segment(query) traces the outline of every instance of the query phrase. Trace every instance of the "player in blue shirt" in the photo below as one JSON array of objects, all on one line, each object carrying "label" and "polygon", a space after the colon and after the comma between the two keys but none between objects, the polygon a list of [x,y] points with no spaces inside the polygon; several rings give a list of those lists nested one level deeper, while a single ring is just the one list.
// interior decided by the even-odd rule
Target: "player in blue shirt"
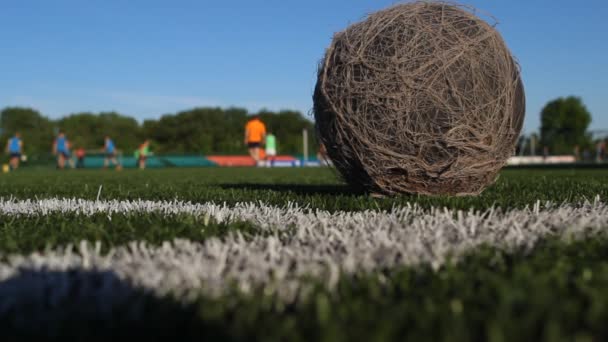
[{"label": "player in blue shirt", "polygon": [[57,157],[57,165],[59,169],[64,169],[66,161],[70,162],[70,143],[63,132],[59,132],[59,133],[53,144],[53,152]]},{"label": "player in blue shirt", "polygon": [[23,150],[23,143],[19,132],[16,132],[13,137],[8,140],[6,147],[6,151],[10,157],[10,166],[13,170],[18,169]]},{"label": "player in blue shirt", "polygon": [[118,162],[116,156],[116,148],[114,143],[112,139],[108,136],[106,136],[104,140],[104,151],[105,155],[104,162],[104,168],[106,168],[112,164],[117,167],[118,167]]}]

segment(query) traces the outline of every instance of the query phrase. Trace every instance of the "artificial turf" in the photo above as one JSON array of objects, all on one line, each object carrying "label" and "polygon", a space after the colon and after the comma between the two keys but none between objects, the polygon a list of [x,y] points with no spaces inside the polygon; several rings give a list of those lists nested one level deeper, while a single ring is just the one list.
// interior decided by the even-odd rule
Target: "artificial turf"
[{"label": "artificial turf", "polygon": [[407,195],[381,199],[353,192],[339,180],[335,173],[326,168],[312,169],[222,168],[201,169],[178,169],[107,171],[82,171],[24,170],[0,176],[0,197],[24,199],[44,198],[123,199],[175,200],[234,204],[240,202],[262,202],[273,205],[284,206],[291,202],[304,206],[332,211],[341,210],[346,211],[387,209],[412,203],[425,207],[446,207],[452,209],[485,209],[493,206],[505,209],[526,207],[537,202],[574,203],[593,199],[597,196],[608,198],[608,170],[579,170],[573,169],[551,170],[538,170],[532,169],[503,171],[496,183],[477,197],[438,197]]},{"label": "artificial turf", "polygon": [[170,241],[174,239],[186,239],[197,242],[202,242],[211,237],[221,238],[230,232],[239,232],[245,238],[261,234],[259,229],[249,222],[218,223],[205,217],[183,214],[166,215],[157,213],[137,213],[126,215],[117,215],[97,214],[86,216],[76,214],[50,213],[50,214],[21,217],[6,215],[0,215],[0,257],[12,254],[25,254],[68,245],[77,245],[82,241],[100,242],[103,252],[113,247],[126,245],[132,241],[145,242],[151,245],[159,245],[166,241]]},{"label": "artificial turf", "polygon": [[[133,289],[133,302],[146,308],[144,317],[130,316],[130,307],[115,308],[114,318],[95,321],[85,307],[61,303],[61,310],[48,321],[28,321],[28,317],[35,317],[34,306],[0,317],[0,329],[7,340],[28,337],[60,339],[105,340],[119,336],[144,336],[147,340],[182,339],[332,341],[439,340],[462,341],[562,340],[597,341],[608,339],[608,297],[608,240],[600,235],[570,242],[549,238],[530,250],[502,250],[498,248],[481,248],[469,253],[457,263],[449,263],[437,270],[427,266],[409,266],[377,272],[343,276],[334,290],[315,285],[307,297],[289,303],[258,292],[246,294],[228,290],[220,299],[203,295],[188,304],[181,303],[178,298],[158,298],[144,291]],[[173,200],[235,204],[241,202],[261,202],[278,206],[296,205],[335,211],[379,210],[415,203],[425,207],[445,207],[453,209],[486,209],[493,206],[508,210],[532,205],[537,202],[576,203],[600,197],[604,201],[608,196],[608,170],[504,170],[497,182],[480,196],[452,198],[419,196],[404,196],[380,199],[352,192],[328,169],[209,169],[82,171],[24,170],[0,176],[0,197],[7,199],[57,198]],[[249,222],[220,224],[189,215],[133,214],[108,217],[102,213],[89,216],[53,213],[40,216],[22,216],[0,215],[0,254],[4,256],[31,252],[77,243],[81,240],[102,241],[106,248],[139,239],[156,244],[176,238],[202,241],[210,237],[222,237],[235,230],[252,237],[259,230]]]},{"label": "artificial turf", "polygon": [[[608,285],[608,239],[599,238],[570,242],[548,240],[531,252],[513,251],[507,252],[494,248],[480,248],[457,263],[434,270],[429,267],[408,267],[377,273],[343,277],[335,289],[330,291],[321,286],[314,287],[305,299],[288,303],[260,291],[247,294],[228,290],[225,296],[218,298],[200,297],[194,302],[184,305],[176,298],[160,298],[140,289],[130,289],[127,303],[113,308],[113,315],[94,320],[96,313],[87,308],[85,297],[74,302],[65,300],[47,309],[48,318],[40,319],[40,306],[27,306],[0,319],[0,328],[7,341],[29,338],[40,340],[67,340],[106,341],[113,338],[140,338],[150,341],[175,340],[250,341],[504,341],[600,341],[608,339],[608,297],[605,290]],[[130,314],[135,308],[142,310],[143,316]],[[98,277],[109,277],[101,272]]]}]

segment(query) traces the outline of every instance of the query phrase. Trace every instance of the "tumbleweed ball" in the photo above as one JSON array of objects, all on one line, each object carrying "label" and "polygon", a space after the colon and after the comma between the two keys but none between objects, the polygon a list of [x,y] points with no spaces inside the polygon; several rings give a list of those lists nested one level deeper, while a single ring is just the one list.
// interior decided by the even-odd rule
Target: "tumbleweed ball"
[{"label": "tumbleweed ball", "polygon": [[412,193],[440,195],[476,195],[496,180],[499,172],[513,152],[523,124],[525,101],[519,67],[496,29],[478,17],[472,9],[450,3],[428,2],[415,2],[395,6],[368,16],[366,20],[352,25],[335,35],[320,66],[314,96],[314,113],[318,138],[325,145],[328,155],[345,180],[354,187],[373,193],[384,194]]}]

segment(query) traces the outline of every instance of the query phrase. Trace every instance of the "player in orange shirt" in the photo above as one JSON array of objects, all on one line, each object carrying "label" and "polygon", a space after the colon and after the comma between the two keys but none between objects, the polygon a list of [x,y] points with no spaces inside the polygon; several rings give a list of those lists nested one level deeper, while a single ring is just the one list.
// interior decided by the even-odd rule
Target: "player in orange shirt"
[{"label": "player in orange shirt", "polygon": [[256,165],[259,165],[261,158],[260,151],[266,136],[266,127],[260,119],[259,115],[254,115],[250,121],[246,124],[245,131],[245,137],[244,141],[248,148],[249,153],[256,163]]}]

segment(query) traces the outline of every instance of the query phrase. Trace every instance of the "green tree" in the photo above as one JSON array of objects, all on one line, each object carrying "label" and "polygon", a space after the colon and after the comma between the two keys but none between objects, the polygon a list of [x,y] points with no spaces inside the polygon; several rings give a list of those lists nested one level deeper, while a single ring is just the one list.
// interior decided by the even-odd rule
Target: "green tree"
[{"label": "green tree", "polygon": [[263,110],[259,112],[262,121],[266,123],[267,130],[275,135],[277,139],[277,146],[280,153],[294,154],[303,155],[303,137],[302,133],[303,129],[307,129],[309,134],[309,153],[314,154],[316,144],[313,136],[314,132],[314,124],[300,113],[296,111],[282,111],[278,113]]},{"label": "green tree", "polygon": [[548,103],[541,111],[541,145],[548,147],[551,154],[571,154],[576,144],[581,148],[590,146],[591,142],[591,138],[587,130],[588,127],[591,122],[591,115],[580,98],[571,96],[566,98],[559,98]]},{"label": "green tree", "polygon": [[[89,149],[101,149],[105,135],[112,137],[118,149],[130,153],[145,139],[151,140],[153,150],[157,153],[218,154],[246,154],[247,150],[243,143],[244,127],[250,117],[247,110],[239,108],[196,108],[173,114],[167,114],[156,120],[145,120],[141,126],[134,118],[114,112],[93,113],[89,112],[74,113],[54,121],[48,119],[32,108],[5,108],[0,114],[0,123],[3,129],[1,137],[6,141],[16,131],[21,132],[25,143],[26,152],[32,156],[39,155],[51,160],[50,151],[56,131],[60,129],[64,131],[75,148],[82,147]],[[269,132],[274,133],[277,138],[279,153],[290,154],[302,154],[302,130],[307,129],[310,135],[309,146],[311,155],[315,151],[314,126],[312,122],[296,111],[282,111],[277,113],[265,110],[259,112],[262,121],[266,123]]]},{"label": "green tree", "polygon": [[125,116],[115,112],[104,112],[97,114],[85,112],[69,115],[57,121],[57,126],[61,128],[66,134],[72,143],[74,147],[83,147],[86,149],[101,149],[104,143],[104,139],[106,135],[110,136],[114,141],[119,150],[130,151],[136,147],[141,139],[141,129],[137,121],[131,117]]},{"label": "green tree", "polygon": [[[243,143],[244,127],[249,118],[247,110],[237,108],[222,109],[218,108],[196,108],[194,109],[180,112],[174,115],[170,114],[164,115],[158,120],[146,120],[143,125],[143,134],[154,142],[158,153],[235,154],[246,154],[247,150]],[[279,152],[289,154],[302,154],[302,130],[306,128],[312,134],[314,130],[313,123],[302,116],[299,112],[291,111],[284,111],[277,113],[264,110],[259,112],[262,121],[267,125],[268,131],[273,132],[277,138]],[[314,140],[311,136],[310,143],[310,152],[314,151]]]},{"label": "green tree", "polygon": [[0,113],[0,125],[2,129],[2,133],[0,136],[2,149],[6,141],[10,137],[16,132],[20,132],[24,141],[24,150],[27,155],[45,154],[51,151],[53,135],[53,123],[47,118],[43,116],[37,111],[31,108],[15,107],[9,107],[4,109]]}]

